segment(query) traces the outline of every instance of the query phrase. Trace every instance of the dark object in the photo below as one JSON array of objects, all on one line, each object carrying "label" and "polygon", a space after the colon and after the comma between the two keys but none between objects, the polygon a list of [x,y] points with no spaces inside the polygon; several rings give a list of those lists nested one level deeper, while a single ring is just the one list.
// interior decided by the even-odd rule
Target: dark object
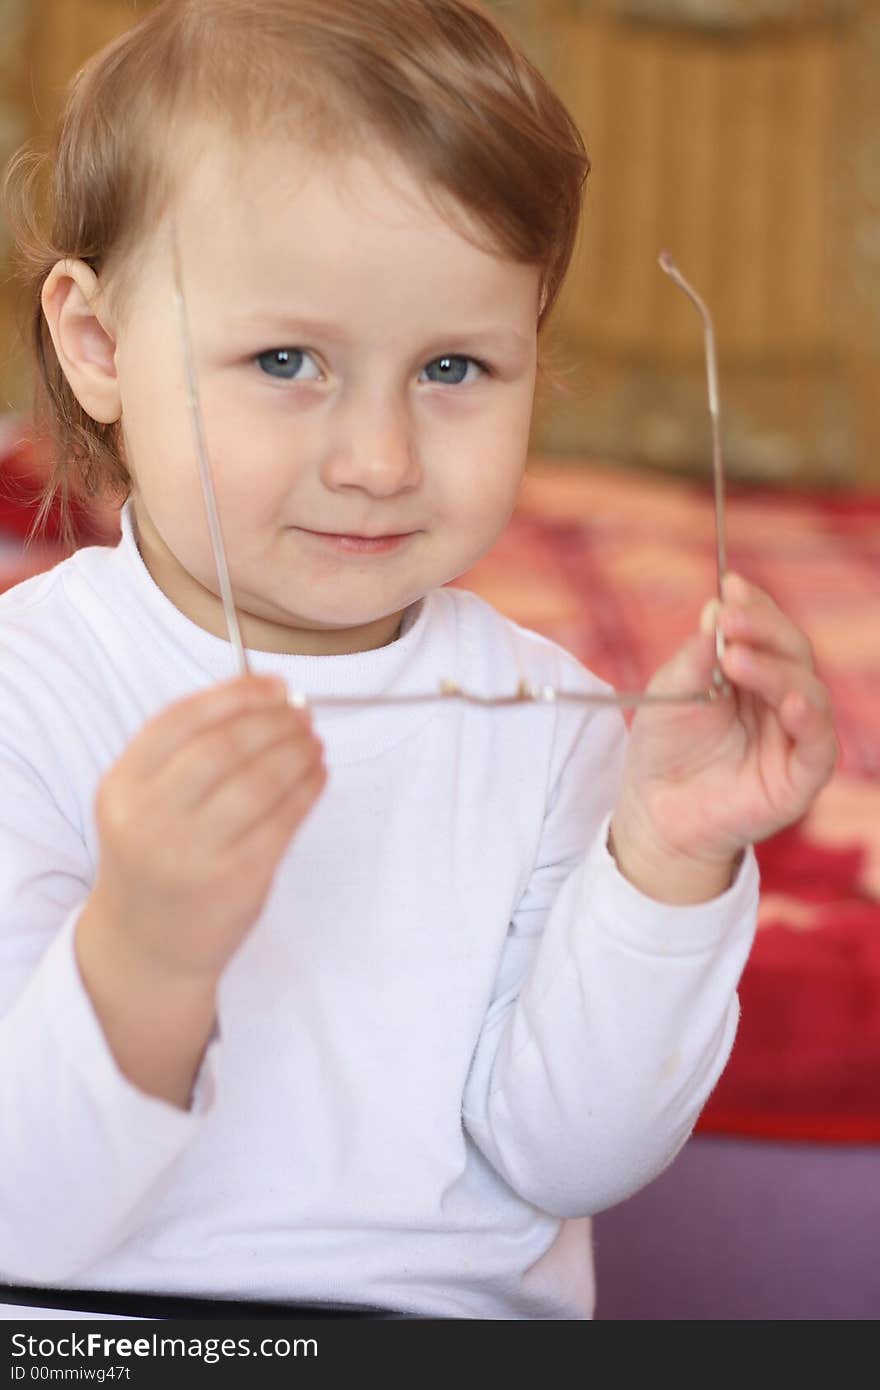
[{"label": "dark object", "polygon": [[406,1318],[420,1316],[391,1310],[355,1305],[323,1303],[313,1304],[202,1298],[195,1296],[86,1290],[69,1290],[0,1284],[0,1302],[31,1307],[53,1308],[136,1318],[235,1319],[344,1318]]}]

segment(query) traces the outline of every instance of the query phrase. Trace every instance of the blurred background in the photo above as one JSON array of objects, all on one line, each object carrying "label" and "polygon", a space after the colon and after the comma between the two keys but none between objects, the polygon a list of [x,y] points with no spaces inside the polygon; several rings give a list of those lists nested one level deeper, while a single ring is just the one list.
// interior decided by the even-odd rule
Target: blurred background
[{"label": "blurred background", "polygon": [[[742,1019],[731,1059],[681,1157],[646,1190],[596,1219],[600,1319],[875,1319],[880,1311],[880,797],[880,0],[484,0],[564,98],[582,130],[593,163],[581,240],[561,299],[546,330],[549,361],[564,368],[565,394],[545,393],[535,413],[531,455],[517,512],[489,554],[458,580],[510,618],[551,638],[619,688],[640,687],[692,631],[717,582],[702,327],[695,309],[657,267],[665,247],[713,311],[719,352],[730,565],[767,590],[811,637],[820,674],[830,688],[842,751],[838,770],[803,820],[757,847],[762,883],[759,932],[741,982]],[[0,0],[0,164],[25,139],[47,139],[69,78],[83,61],[151,6],[147,0]],[[39,487],[42,467],[26,439],[31,397],[30,364],[17,332],[18,301],[0,224],[0,592],[59,562],[64,553],[52,528],[40,546],[27,543],[34,506],[21,502],[21,484]],[[112,510],[83,538],[113,542],[119,516]]]},{"label": "blurred background", "polygon": [[[727,464],[733,478],[838,490],[880,481],[880,6],[876,0],[487,0],[502,21],[562,94],[582,129],[593,163],[581,244],[547,339],[569,370],[567,394],[540,402],[534,426],[534,450],[577,461],[586,455],[668,472],[705,472],[707,427],[699,318],[656,265],[664,246],[713,309],[718,337]],[[0,0],[0,162],[24,139],[47,136],[69,78],[83,60],[150,6],[151,0]],[[0,409],[25,414],[29,404],[29,367],[14,334],[15,292],[8,275],[8,247],[0,231]]]}]

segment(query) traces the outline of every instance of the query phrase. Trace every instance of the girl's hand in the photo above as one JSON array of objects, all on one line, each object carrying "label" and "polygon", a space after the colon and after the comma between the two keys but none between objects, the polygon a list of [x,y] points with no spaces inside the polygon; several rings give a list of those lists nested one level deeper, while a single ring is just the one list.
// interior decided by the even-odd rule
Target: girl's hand
[{"label": "girl's hand", "polygon": [[765,591],[733,574],[725,577],[723,604],[706,605],[702,632],[684,645],[648,686],[654,692],[709,688],[715,657],[715,617],[726,641],[721,667],[734,692],[710,704],[642,706],[634,717],[619,801],[611,823],[610,846],[623,872],[649,895],[683,903],[717,895],[729,886],[740,853],[747,845],[763,840],[802,816],[836,767],[838,748],[827,689],[816,675],[810,642]]},{"label": "girl's hand", "polygon": [[95,805],[101,852],[92,900],[102,919],[113,922],[124,937],[127,957],[161,978],[207,984],[216,983],[225,964],[258,917],[268,895],[280,858],[327,782],[321,743],[311,730],[309,713],[289,707],[283,687],[264,678],[246,677],[204,691],[170,705],[145,725],[100,782]]}]

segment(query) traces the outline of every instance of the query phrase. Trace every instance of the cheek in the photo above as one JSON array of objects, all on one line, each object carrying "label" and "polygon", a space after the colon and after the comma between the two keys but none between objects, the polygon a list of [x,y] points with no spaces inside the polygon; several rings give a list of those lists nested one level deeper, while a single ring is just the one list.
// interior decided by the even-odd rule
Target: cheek
[{"label": "cheek", "polygon": [[306,456],[306,434],[302,447],[296,448],[297,427],[295,420],[281,421],[270,410],[262,414],[250,404],[246,409],[238,407],[227,396],[206,392],[202,398],[206,447],[218,496],[218,505],[227,508],[232,516],[253,517],[272,513],[279,499],[296,481],[298,458]]},{"label": "cheek", "polygon": [[465,457],[459,457],[454,468],[445,470],[442,491],[447,521],[463,536],[479,539],[495,538],[506,524],[516,504],[523,465],[495,448],[494,452],[487,450],[471,452]]},{"label": "cheek", "polygon": [[280,506],[296,486],[296,470],[284,456],[281,448],[269,449],[258,447],[251,431],[239,438],[226,436],[221,447],[207,444],[219,508],[226,527],[239,530],[274,521],[277,517]]},{"label": "cheek", "polygon": [[130,410],[122,414],[122,429],[126,463],[134,485],[150,501],[151,509],[172,505],[179,510],[192,507],[201,497],[198,467],[193,443],[174,428],[170,420],[159,412],[140,413]]},{"label": "cheek", "polygon": [[456,481],[455,491],[459,508],[472,512],[475,519],[491,522],[500,512],[508,515],[515,504],[528,455],[529,433],[529,411],[509,408],[487,418],[471,433],[463,435],[452,462]]},{"label": "cheek", "polygon": [[166,370],[145,367],[136,355],[117,359],[122,410],[121,424],[127,464],[138,486],[143,490],[171,489],[192,492],[191,483],[199,481],[193,434],[185,396],[176,377]]}]

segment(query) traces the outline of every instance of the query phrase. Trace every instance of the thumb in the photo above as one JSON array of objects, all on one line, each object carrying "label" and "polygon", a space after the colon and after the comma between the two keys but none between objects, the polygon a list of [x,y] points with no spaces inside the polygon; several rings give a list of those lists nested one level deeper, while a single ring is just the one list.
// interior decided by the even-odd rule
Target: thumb
[{"label": "thumb", "polygon": [[701,695],[711,688],[716,658],[715,640],[713,632],[700,632],[685,641],[668,662],[658,669],[647,687],[648,692],[654,694]]}]

